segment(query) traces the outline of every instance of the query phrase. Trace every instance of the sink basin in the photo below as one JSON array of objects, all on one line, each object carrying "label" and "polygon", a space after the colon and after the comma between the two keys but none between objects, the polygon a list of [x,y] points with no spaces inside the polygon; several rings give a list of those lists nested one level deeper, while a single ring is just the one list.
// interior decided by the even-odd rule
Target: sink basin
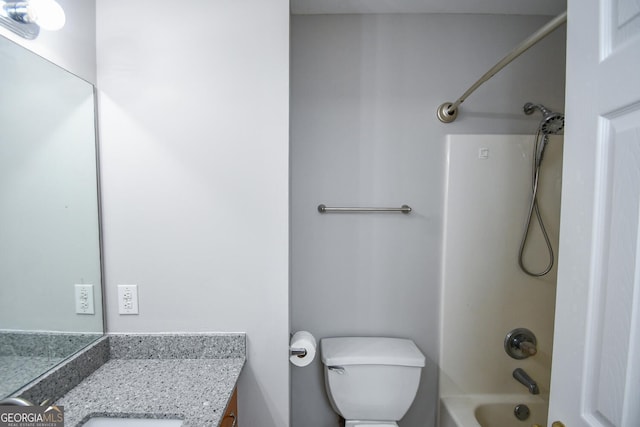
[{"label": "sink basin", "polygon": [[182,427],[183,421],[179,419],[160,419],[138,418],[123,418],[101,417],[95,417],[90,419],[81,427],[151,427],[155,426],[160,427]]}]

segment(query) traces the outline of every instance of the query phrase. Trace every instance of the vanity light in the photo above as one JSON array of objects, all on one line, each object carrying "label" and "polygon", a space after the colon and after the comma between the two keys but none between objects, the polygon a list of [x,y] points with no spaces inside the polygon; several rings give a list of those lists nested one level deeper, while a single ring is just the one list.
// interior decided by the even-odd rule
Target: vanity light
[{"label": "vanity light", "polygon": [[8,29],[26,39],[34,39],[38,36],[40,28],[51,31],[59,30],[65,25],[65,14],[63,8],[54,0],[33,0],[17,2],[8,2],[0,0],[0,25]]}]

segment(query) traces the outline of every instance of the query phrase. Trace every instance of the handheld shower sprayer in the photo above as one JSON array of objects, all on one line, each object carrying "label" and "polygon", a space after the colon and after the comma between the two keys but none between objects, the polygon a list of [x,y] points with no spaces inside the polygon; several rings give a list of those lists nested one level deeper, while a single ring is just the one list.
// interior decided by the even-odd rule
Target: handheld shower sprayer
[{"label": "handheld shower sprayer", "polygon": [[525,115],[531,115],[537,109],[542,113],[543,117],[540,123],[539,128],[540,132],[545,135],[558,134],[564,129],[564,116],[563,114],[551,111],[544,106],[540,104],[526,103],[523,108]]},{"label": "handheld shower sprayer", "polygon": [[538,126],[538,133],[540,141],[538,142],[535,154],[535,163],[539,168],[548,140],[548,136],[558,134],[564,129],[564,114],[553,112],[541,104],[534,104],[529,102],[524,105],[523,110],[526,115],[532,115],[537,109],[542,113],[543,117]]},{"label": "handheld shower sprayer", "polygon": [[[518,263],[521,268],[525,273],[531,276],[538,277],[545,275],[551,270],[554,264],[554,255],[552,246],[539,211],[537,199],[538,182],[543,155],[550,135],[559,134],[564,128],[564,115],[550,110],[540,104],[534,104],[529,102],[524,105],[523,110],[526,115],[531,115],[537,110],[541,112],[543,117],[538,126],[535,140],[533,156],[532,191],[531,199],[524,231],[519,251]],[[533,272],[524,267],[523,254],[530,228],[532,215],[535,212],[543,236],[548,250],[549,260],[547,267],[542,272]]]}]

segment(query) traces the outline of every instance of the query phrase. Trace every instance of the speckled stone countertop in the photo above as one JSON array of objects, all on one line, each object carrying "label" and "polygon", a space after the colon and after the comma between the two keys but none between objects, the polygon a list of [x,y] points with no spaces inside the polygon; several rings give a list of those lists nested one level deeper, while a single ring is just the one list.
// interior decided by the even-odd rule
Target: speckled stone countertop
[{"label": "speckled stone countertop", "polygon": [[182,418],[184,427],[219,427],[245,361],[245,334],[129,335],[109,335],[110,357],[108,361],[58,400],[55,404],[64,406],[66,427],[82,426],[89,418],[100,416],[142,418]]}]

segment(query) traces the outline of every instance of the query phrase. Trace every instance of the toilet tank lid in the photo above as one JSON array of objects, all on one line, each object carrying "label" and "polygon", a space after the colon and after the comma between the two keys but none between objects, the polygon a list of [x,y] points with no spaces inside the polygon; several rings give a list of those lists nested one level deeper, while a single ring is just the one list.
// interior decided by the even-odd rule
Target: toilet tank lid
[{"label": "toilet tank lid", "polygon": [[321,349],[322,361],[326,366],[343,365],[387,365],[425,367],[425,357],[412,340],[407,339],[376,337],[339,337],[337,338],[325,338],[321,340]]}]

